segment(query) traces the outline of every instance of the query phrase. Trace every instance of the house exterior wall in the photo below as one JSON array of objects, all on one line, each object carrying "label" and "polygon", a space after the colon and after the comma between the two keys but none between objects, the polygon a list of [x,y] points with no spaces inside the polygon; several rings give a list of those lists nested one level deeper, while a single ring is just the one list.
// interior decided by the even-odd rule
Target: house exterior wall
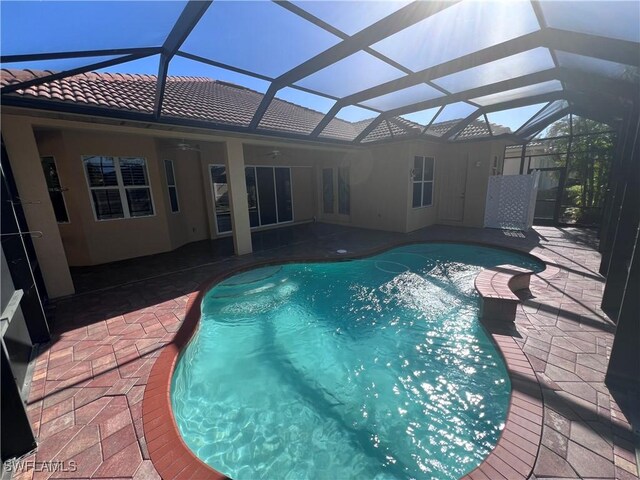
[{"label": "house exterior wall", "polygon": [[404,144],[396,146],[384,145],[370,148],[361,153],[357,161],[352,162],[352,199],[351,203],[352,219],[352,224],[358,227],[400,232],[406,231],[406,208],[408,165],[406,158],[409,150],[408,145]]},{"label": "house exterior wall", "polygon": [[50,201],[45,177],[42,169],[35,135],[31,124],[27,118],[2,116],[2,135],[11,165],[20,200],[22,204],[29,230],[33,232],[33,244],[39,263],[49,297],[54,298],[74,294],[74,288],[69,269],[68,261],[52,205]]},{"label": "house exterior wall", "polygon": [[[245,150],[245,166],[282,166],[291,168],[292,197],[293,207],[293,223],[303,223],[311,221],[317,215],[316,202],[316,189],[315,166],[318,162],[332,157],[331,153],[323,151],[306,150],[302,148],[280,147],[276,148],[252,145],[246,145]],[[260,230],[272,228],[277,228],[277,226],[264,226],[254,230]],[[274,150],[280,154],[273,156]]]},{"label": "house exterior wall", "polygon": [[[209,165],[225,165],[226,153],[224,139],[190,142],[198,145],[199,150],[183,151],[174,148],[177,140],[166,138],[161,131],[137,136],[133,128],[123,134],[105,126],[103,131],[74,128],[50,128],[38,130],[36,136],[40,156],[51,155],[56,159],[61,182],[68,190],[65,194],[70,223],[58,225],[70,266],[93,265],[173,250],[187,243],[229,235],[217,235]],[[473,143],[445,144],[416,140],[349,149],[332,150],[282,144],[259,145],[247,138],[243,146],[244,165],[291,167],[293,211],[293,223],[319,221],[387,231],[408,232],[438,223],[482,227],[488,176],[502,169],[504,142],[488,141]],[[88,154],[114,156],[137,156],[146,158],[155,215],[148,217],[96,221],[81,157]],[[350,186],[350,214],[324,214],[322,199],[322,169],[331,167],[334,171],[335,209],[337,213],[337,173],[339,168],[349,166]],[[450,222],[442,218],[442,208],[446,201],[447,180],[451,174],[451,165],[456,161],[464,161],[466,166],[464,214],[460,222]],[[412,172],[415,156],[434,157],[435,165],[432,205],[418,208],[412,206]],[[180,212],[171,212],[164,160],[173,160]],[[276,228],[283,225],[259,227],[259,229]]]},{"label": "house exterior wall", "polygon": [[466,163],[466,177],[464,191],[464,211],[462,220],[458,222],[445,219],[442,214],[443,208],[439,209],[437,223],[474,227],[482,227],[484,223],[485,202],[488,185],[488,176],[499,173],[502,168],[505,142],[500,141],[485,141],[481,142],[441,145],[440,162],[436,162],[436,170],[440,167],[440,172],[436,171],[436,180],[440,185],[438,200],[440,207],[446,200],[446,178],[452,176],[453,162],[460,161]]},{"label": "house exterior wall", "polygon": [[[162,182],[160,186],[165,199],[165,208],[164,213],[167,219],[172,248],[176,248],[184,244],[209,238],[209,226],[205,204],[206,199],[204,191],[200,169],[201,165],[199,151],[182,151],[175,149],[170,143],[157,141],[157,149],[160,162]],[[164,164],[164,160],[171,160],[173,164],[179,208],[179,212],[172,212],[169,197],[169,191]]]},{"label": "house exterior wall", "polygon": [[[70,266],[94,265],[172,250],[171,236],[166,214],[167,198],[162,187],[165,178],[153,138],[133,135],[115,135],[65,130],[60,132],[43,132],[38,134],[40,155],[55,155],[61,182],[68,189],[65,193],[70,223],[59,225],[68,261]],[[82,160],[82,155],[130,156],[145,157],[154,207],[154,216],[107,220],[100,221],[95,218]]]},{"label": "house exterior wall", "polygon": [[[288,147],[269,147],[244,144],[244,160],[245,166],[274,166],[291,167],[291,173],[293,210],[293,224],[312,221],[317,214],[316,203],[316,193],[315,163],[332,156],[327,152]],[[215,239],[221,236],[229,236],[231,233],[224,233],[220,235],[216,232],[214,202],[209,169],[210,165],[224,165],[225,156],[224,143],[200,143],[200,170],[201,180],[204,190],[206,216],[209,230],[209,238]],[[282,225],[270,225],[252,229],[256,231],[277,228]],[[280,155],[274,156],[270,153],[276,149]]]}]

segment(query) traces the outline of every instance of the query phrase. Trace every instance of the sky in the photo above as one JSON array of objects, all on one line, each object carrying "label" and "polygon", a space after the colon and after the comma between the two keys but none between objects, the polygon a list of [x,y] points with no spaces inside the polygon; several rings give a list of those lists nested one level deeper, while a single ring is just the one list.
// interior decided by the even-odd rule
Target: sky
[{"label": "sky", "polygon": [[[187,1],[43,1],[5,1],[1,3],[0,44],[4,55],[161,46]],[[315,25],[272,2],[233,2],[217,0],[211,6],[183,44],[181,50],[271,78],[275,78],[341,41],[339,37]],[[462,2],[371,46],[405,66],[420,69],[538,29],[530,2],[494,2],[490,8],[481,2]],[[378,83],[403,76],[403,72],[364,52],[357,53],[342,62],[299,81],[301,85],[341,96],[356,92]],[[403,7],[408,1],[352,1],[348,2],[294,1],[296,5],[339,29],[347,35],[351,35]],[[175,56],[169,67],[169,75],[203,76],[233,83],[264,93],[269,81]],[[65,70],[116,58],[107,56],[50,60],[38,62],[3,64],[3,68],[21,68]],[[334,100],[287,87],[277,93],[279,98],[325,113],[333,106]],[[154,56],[101,70],[113,72],[157,74],[159,56]],[[488,116],[489,120],[515,129],[540,108],[533,106]],[[338,117],[352,122],[377,116],[377,112],[353,106],[339,111]],[[474,110],[469,104],[446,107],[436,120],[441,121],[465,117]],[[387,100],[392,107],[394,102],[424,100],[428,86]],[[426,125],[439,109],[403,115],[407,119]],[[499,18],[510,15],[504,29],[487,32],[483,20]],[[465,29],[450,29],[451,22],[464,20]],[[414,36],[421,42],[410,42]]]}]

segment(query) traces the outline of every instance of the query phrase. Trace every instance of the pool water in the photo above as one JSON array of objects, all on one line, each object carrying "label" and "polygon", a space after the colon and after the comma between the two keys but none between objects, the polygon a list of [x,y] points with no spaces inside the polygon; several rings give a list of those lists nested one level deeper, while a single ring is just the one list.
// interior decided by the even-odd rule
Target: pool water
[{"label": "pool water", "polygon": [[480,464],[497,442],[506,417],[511,384],[502,359],[478,320],[478,300],[473,281],[481,268],[508,263],[540,271],[542,266],[527,256],[485,247],[455,244],[419,244],[397,248],[366,259],[326,263],[291,264],[255,269],[229,278],[209,291],[203,301],[199,330],[181,356],[173,376],[171,396],[176,423],[187,445],[201,460],[234,479],[370,479],[459,478]]}]

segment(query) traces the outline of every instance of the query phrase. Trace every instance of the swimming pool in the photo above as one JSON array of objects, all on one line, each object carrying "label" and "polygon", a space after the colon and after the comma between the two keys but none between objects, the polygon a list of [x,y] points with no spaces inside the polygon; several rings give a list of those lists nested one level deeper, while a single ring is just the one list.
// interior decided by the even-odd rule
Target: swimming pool
[{"label": "swimming pool", "polygon": [[186,444],[204,462],[235,479],[388,478],[458,478],[476,467],[495,446],[505,419],[510,393],[509,377],[499,353],[477,319],[478,299],[472,282],[481,268],[508,263],[539,271],[543,266],[528,256],[479,246],[452,244],[416,244],[394,249],[365,259],[339,262],[291,264],[255,269],[229,278],[208,291],[202,303],[202,316],[198,331],[180,357],[172,379],[171,398],[176,423]]}]

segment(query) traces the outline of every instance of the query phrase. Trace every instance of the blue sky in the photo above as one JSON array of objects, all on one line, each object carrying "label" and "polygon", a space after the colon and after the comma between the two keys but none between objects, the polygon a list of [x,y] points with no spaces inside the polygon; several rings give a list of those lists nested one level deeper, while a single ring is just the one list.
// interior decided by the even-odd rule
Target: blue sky
[{"label": "blue sky", "polygon": [[[186,1],[72,1],[19,2],[6,0],[1,3],[1,45],[3,55],[91,50],[111,48],[152,47],[161,45],[184,7]],[[271,2],[231,2],[216,0],[211,6],[183,45],[181,50],[274,78],[339,42],[340,38],[314,25]],[[389,2],[341,2],[338,10],[336,2],[303,1],[294,3],[349,34],[353,34],[405,5],[406,1]],[[352,63],[350,72],[348,59],[344,68],[329,70],[305,78],[301,83],[325,91],[360,91],[380,72],[371,58]],[[169,67],[169,75],[205,76],[245,86],[260,92],[265,92],[269,85],[267,81],[175,56]],[[7,68],[66,70],[110,59],[116,57],[87,57],[3,65]],[[277,97],[326,113],[335,101],[291,88],[279,91]],[[103,69],[112,72],[157,74],[159,57],[155,56]],[[362,108],[352,107],[341,110],[337,117],[352,121],[377,116],[376,112]],[[521,118],[528,109],[517,112],[508,112],[496,117],[507,125],[525,122]],[[437,110],[404,115],[409,119],[424,124],[428,123]],[[445,109],[448,117],[459,110],[461,117],[469,114],[469,104]],[[388,70],[385,79],[400,77],[402,72]],[[384,63],[384,68],[396,70]],[[368,69],[360,65],[372,65]]]}]

